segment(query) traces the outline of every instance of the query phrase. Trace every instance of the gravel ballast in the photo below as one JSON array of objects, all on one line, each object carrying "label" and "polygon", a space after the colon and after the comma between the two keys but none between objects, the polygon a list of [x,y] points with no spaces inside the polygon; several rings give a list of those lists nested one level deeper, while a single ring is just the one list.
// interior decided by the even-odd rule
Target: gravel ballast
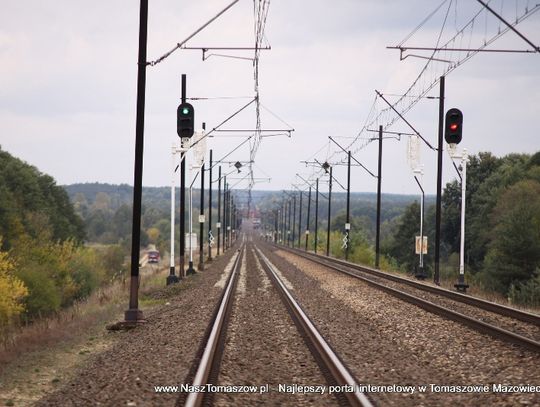
[{"label": "gravel ballast", "polygon": [[240,385],[268,386],[269,392],[264,394],[254,393],[217,393],[214,398],[216,406],[252,406],[256,405],[277,406],[337,406],[337,400],[326,393],[322,395],[311,391],[293,394],[283,391],[287,386],[326,386],[326,382],[317,364],[296,328],[275,288],[270,281],[254,254],[252,245],[248,244],[245,252],[244,263],[241,268],[230,322],[227,331],[227,337],[218,381],[219,385],[227,386]]},{"label": "gravel ballast", "polygon": [[154,386],[180,385],[187,375],[222,289],[216,285],[235,250],[231,249],[225,254],[214,259],[212,263],[207,265],[205,271],[189,277],[176,285],[168,287],[155,296],[167,299],[168,304],[146,315],[147,322],[130,331],[111,332],[110,335],[120,335],[118,343],[111,349],[93,358],[86,366],[82,367],[79,375],[54,393],[38,402],[39,406],[173,406],[179,395],[175,392],[156,392]]},{"label": "gravel ballast", "polygon": [[[346,276],[284,251],[276,251],[267,245],[261,244],[269,258],[291,282],[295,288],[293,293],[316,324],[319,329],[351,369],[361,383],[375,385],[411,385],[418,389],[412,394],[396,392],[371,393],[381,405],[434,405],[532,405],[540,403],[540,393],[511,393],[493,392],[492,384],[525,385],[539,385],[540,361],[539,355],[485,336],[454,322],[443,319],[377,290],[351,277]],[[489,392],[459,393],[471,390],[470,385],[488,385]],[[418,392],[419,385],[428,385],[425,393]],[[455,387],[440,389],[439,385]]]}]

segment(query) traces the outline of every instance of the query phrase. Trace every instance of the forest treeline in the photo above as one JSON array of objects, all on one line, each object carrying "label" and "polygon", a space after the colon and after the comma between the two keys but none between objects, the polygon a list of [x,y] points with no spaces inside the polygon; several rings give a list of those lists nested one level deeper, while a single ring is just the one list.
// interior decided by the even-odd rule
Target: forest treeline
[{"label": "forest treeline", "polygon": [[[50,315],[82,298],[126,269],[124,262],[130,248],[133,188],[127,185],[91,184],[76,184],[63,187],[57,185],[54,179],[0,149],[0,332],[8,332],[15,322],[29,322],[41,316]],[[514,302],[535,305],[540,305],[540,154],[512,154],[498,158],[489,153],[481,153],[470,157],[467,174],[466,239],[466,277],[470,283],[502,294]],[[415,236],[419,236],[420,210],[418,195],[403,196],[383,194],[381,234],[381,268],[413,273],[418,264],[418,256],[414,252]],[[443,197],[441,259],[441,277],[447,280],[456,280],[459,258],[461,186],[457,179],[445,185]],[[351,225],[350,260],[371,265],[374,261],[376,195],[368,193],[353,193],[351,199]],[[141,246],[153,243],[165,253],[169,245],[170,227],[170,188],[145,188],[143,194]],[[343,257],[343,228],[345,221],[345,194],[336,192],[332,196],[331,251],[334,256]],[[253,191],[253,205],[267,230],[273,230],[276,210],[282,202],[282,192]],[[423,231],[429,240],[429,249],[425,259],[425,268],[429,275],[433,272],[433,250],[435,217],[434,196],[427,196]],[[324,252],[326,245],[326,202],[322,196],[319,203],[319,228],[318,251]],[[199,190],[194,190],[194,220],[198,218]],[[213,223],[217,221],[217,192],[214,188]],[[303,226],[305,223],[307,194],[304,194]],[[239,202],[244,202],[246,197],[239,191],[235,193]],[[194,231],[198,231],[198,224],[194,223]]]},{"label": "forest treeline", "polygon": [[[529,305],[540,305],[540,154],[511,154],[499,158],[486,151],[470,157],[467,171],[465,260],[466,278],[468,282],[489,292],[493,291],[502,294],[513,302]],[[415,273],[419,263],[419,257],[415,252],[415,237],[420,235],[420,205],[418,196],[395,196],[383,194],[381,213],[381,268],[397,270],[411,274]],[[461,196],[461,181],[455,180],[447,184],[443,190],[441,232],[441,278],[453,283],[457,281],[459,262]],[[351,240],[349,248],[349,260],[373,266],[375,257],[376,199],[375,194],[364,194],[351,197]],[[332,201],[331,240],[330,251],[333,256],[344,258],[343,239],[345,220],[344,197],[337,194]],[[424,258],[424,268],[430,278],[433,274],[435,230],[435,207],[434,196],[426,198],[424,217],[424,235],[428,237],[428,253]],[[259,204],[266,230],[271,232],[274,228],[276,212],[281,207],[283,195],[276,193],[267,197]],[[326,252],[327,204],[324,198],[319,198],[318,252]],[[310,224],[311,231],[309,248],[313,249],[314,214],[312,212]],[[302,234],[305,230],[305,212],[303,213]]]},{"label": "forest treeline", "polygon": [[[540,216],[539,212],[540,154],[512,154],[502,157],[496,157],[487,151],[470,157],[467,174],[465,263],[468,281],[489,291],[496,291],[518,303],[539,304]],[[66,187],[78,213],[84,219],[89,240],[104,243],[122,243],[129,239],[131,228],[131,204],[132,188],[126,185],[88,184],[77,184]],[[419,195],[401,195],[383,194],[381,216],[381,266],[413,274],[420,260],[414,251],[415,236],[419,235],[420,214]],[[441,244],[441,277],[450,281],[457,278],[459,260],[461,185],[459,179],[446,184],[443,190]],[[376,219],[376,195],[372,193],[352,193],[351,198],[351,226],[350,259],[373,265]],[[153,243],[166,251],[170,232],[170,188],[147,188],[143,189],[142,244]],[[331,241],[332,255],[343,257],[343,226],[345,222],[346,195],[336,188],[332,197]],[[283,193],[274,191],[253,191],[253,204],[269,231],[274,227],[275,211],[282,203]],[[433,271],[435,208],[434,196],[427,195],[424,219],[424,234],[428,237],[429,249],[424,261],[426,271],[430,276]],[[327,205],[325,198],[321,195],[319,201],[319,250],[324,251],[326,247]],[[194,220],[198,214],[198,190],[194,191]],[[303,194],[304,207],[302,233],[305,229],[307,194]],[[214,189],[213,209],[214,223],[217,218],[217,197]],[[246,192],[235,191],[237,198],[241,203],[247,200]],[[314,216],[312,211],[311,220],[312,240]],[[194,231],[198,231],[198,225],[194,223]],[[321,188],[322,194],[328,192]]]},{"label": "forest treeline", "polygon": [[[513,302],[540,306],[540,154],[512,154],[499,158],[485,152],[471,157],[467,169],[465,256],[465,268],[469,281],[489,291],[493,290],[506,296]],[[459,261],[461,194],[461,183],[457,179],[445,186],[443,196],[441,255],[443,276],[449,279],[456,279]],[[404,272],[413,270],[418,261],[418,256],[414,254],[414,236],[419,234],[420,207],[418,203],[412,203],[400,219],[394,234],[384,242],[383,252],[395,261]],[[426,211],[426,232],[430,242],[434,242],[435,209],[432,204]],[[427,270],[431,273],[433,266],[433,244],[431,246],[426,259]]]},{"label": "forest treeline", "polygon": [[38,318],[50,315],[86,297],[97,287],[107,282],[123,268],[124,254],[120,246],[114,245],[99,250],[82,245],[86,237],[84,222],[77,214],[65,190],[56,184],[54,179],[0,149],[0,340],[6,340],[18,324],[31,322]]}]

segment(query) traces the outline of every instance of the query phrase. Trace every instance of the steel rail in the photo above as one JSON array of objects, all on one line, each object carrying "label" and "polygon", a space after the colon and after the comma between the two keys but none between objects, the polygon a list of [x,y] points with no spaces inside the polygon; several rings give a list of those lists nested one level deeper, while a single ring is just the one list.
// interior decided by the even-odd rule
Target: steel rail
[{"label": "steel rail", "polygon": [[352,375],[347,368],[325,340],[310,319],[292,296],[276,272],[273,265],[257,246],[254,246],[262,262],[266,267],[267,272],[279,292],[281,297],[285,303],[286,307],[290,312],[299,329],[305,333],[305,337],[310,341],[324,365],[338,385],[343,386],[345,385],[352,386],[355,392],[345,392],[341,393],[347,400],[351,406],[371,407],[373,405],[364,393],[360,392],[358,384],[356,380]]},{"label": "steel rail", "polygon": [[334,258],[319,254],[311,253],[306,253],[297,249],[285,248],[284,249],[297,253],[315,257],[322,260],[334,263],[392,281],[408,285],[415,288],[435,294],[440,295],[453,300],[471,305],[503,316],[512,318],[538,326],[540,326],[540,315],[535,314],[486,300],[449,290],[441,287],[435,286],[412,280],[369,267]]},{"label": "steel rail", "polygon": [[[212,323],[212,327],[200,361],[192,383],[193,387],[196,389],[208,383],[208,379],[212,370],[215,365],[218,353],[216,351],[219,343],[226,331],[225,318],[233,303],[232,299],[235,285],[244,252],[245,245],[239,249],[230,274],[227,284],[220,302],[218,310]],[[190,392],[187,397],[184,405],[187,407],[194,407],[202,405],[207,394],[203,392]]]},{"label": "steel rail", "polygon": [[365,277],[359,275],[349,270],[343,269],[344,265],[339,266],[333,265],[299,251],[285,249],[299,256],[332,269],[339,272],[361,280],[378,289],[430,312],[465,325],[481,333],[487,334],[497,339],[503,340],[510,343],[525,347],[533,351],[540,352],[540,343],[534,340],[467,316],[458,312],[451,310],[397,289],[392,288]]}]

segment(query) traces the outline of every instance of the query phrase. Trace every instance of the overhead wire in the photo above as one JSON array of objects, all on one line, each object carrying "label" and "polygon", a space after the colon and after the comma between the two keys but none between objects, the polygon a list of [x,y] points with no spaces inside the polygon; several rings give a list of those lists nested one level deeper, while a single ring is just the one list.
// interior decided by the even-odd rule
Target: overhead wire
[{"label": "overhead wire", "polygon": [[[474,28],[478,26],[477,21],[483,14],[488,19],[488,12],[483,6],[458,31],[440,46],[443,31],[446,25],[450,8],[451,1],[436,41],[436,46],[428,60],[406,91],[392,106],[404,116],[419,100],[427,95],[439,81],[441,76],[447,75],[510,30],[509,26],[501,29],[500,25],[491,38],[488,38],[487,25],[484,34],[484,41],[477,45],[477,49],[471,49],[474,35]],[[382,124],[385,131],[399,119],[399,115],[392,113],[390,106],[378,111],[376,118],[369,123],[370,127],[376,124]],[[453,45],[464,39],[465,33],[469,33],[469,51],[456,51],[458,56],[450,61],[445,62],[433,57],[438,53],[443,53],[446,58]],[[536,4],[530,9],[528,0],[520,16],[519,11],[512,25],[517,25],[540,9],[540,4]],[[354,139],[348,148],[355,146],[354,153],[365,147],[365,143],[357,145],[359,137]],[[366,128],[364,125],[359,132],[358,136],[362,135]],[[400,48],[405,43],[401,41]],[[412,38],[410,34],[407,38]],[[423,20],[421,25],[425,24]],[[433,11],[430,15],[434,15]]]}]

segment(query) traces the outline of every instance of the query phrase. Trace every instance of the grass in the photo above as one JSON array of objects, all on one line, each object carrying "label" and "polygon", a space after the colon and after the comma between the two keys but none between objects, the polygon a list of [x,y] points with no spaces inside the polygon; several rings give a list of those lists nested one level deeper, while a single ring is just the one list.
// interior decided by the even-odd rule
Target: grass
[{"label": "grass", "polygon": [[[106,325],[123,319],[123,314],[128,304],[129,284],[119,281],[95,291],[89,298],[67,309],[63,310],[56,315],[19,328],[11,339],[0,348],[0,406],[29,406],[70,379],[89,358],[110,348],[121,337],[104,329]],[[157,295],[161,291],[166,291],[165,284],[168,268],[160,270],[155,269],[141,273],[140,305],[145,311],[167,301],[166,297]],[[2,385],[9,382],[9,386]]]},{"label": "grass", "polygon": [[[92,330],[103,326],[115,319],[121,319],[128,302],[129,290],[129,284],[118,281],[110,285],[98,289],[85,300],[77,303],[70,307],[60,311],[55,315],[18,328],[10,340],[0,345],[0,366],[5,366],[23,354],[48,347],[63,342],[73,340],[92,333],[89,340],[94,340],[96,336],[92,332]],[[162,304],[167,301],[161,299],[148,297],[148,293],[157,292],[163,289],[168,270],[163,270],[141,274],[141,306],[148,307]]]}]

